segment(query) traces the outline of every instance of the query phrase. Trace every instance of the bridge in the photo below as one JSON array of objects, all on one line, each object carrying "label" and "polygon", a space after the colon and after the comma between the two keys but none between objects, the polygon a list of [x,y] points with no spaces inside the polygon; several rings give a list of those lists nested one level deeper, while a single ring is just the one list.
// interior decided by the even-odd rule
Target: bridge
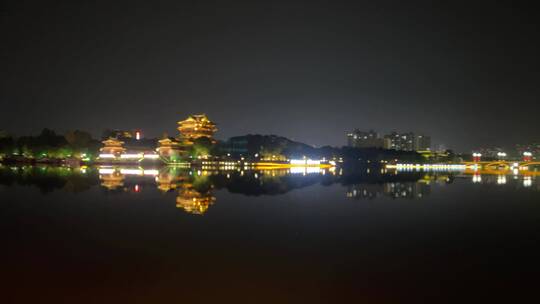
[{"label": "bridge", "polygon": [[515,169],[527,171],[532,169],[532,167],[538,166],[540,169],[540,161],[509,161],[499,160],[497,161],[478,161],[462,162],[461,164],[465,165],[469,168],[476,168],[490,170],[495,170],[500,169],[504,170]]}]

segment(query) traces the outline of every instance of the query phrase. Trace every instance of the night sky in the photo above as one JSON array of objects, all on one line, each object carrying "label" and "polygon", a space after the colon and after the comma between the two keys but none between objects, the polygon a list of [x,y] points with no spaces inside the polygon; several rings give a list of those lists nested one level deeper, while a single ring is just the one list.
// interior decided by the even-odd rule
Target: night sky
[{"label": "night sky", "polygon": [[140,128],[149,136],[159,136],[165,131],[175,136],[176,122],[191,113],[206,113],[219,125],[218,139],[250,133],[277,134],[315,145],[344,145],[347,131],[354,128],[421,132],[432,135],[434,143],[464,151],[480,146],[540,141],[538,118],[540,110],[539,14],[537,10],[508,1],[506,6],[495,7],[493,1],[481,6],[455,2],[446,6],[436,3],[416,4],[410,1],[370,1],[366,2],[310,1],[303,2],[251,1],[186,1],[102,2],[57,4],[49,1],[4,1],[1,8],[1,92],[0,128],[17,135],[36,134],[45,126],[61,132],[73,129],[88,130],[98,137],[105,128],[131,129]]}]

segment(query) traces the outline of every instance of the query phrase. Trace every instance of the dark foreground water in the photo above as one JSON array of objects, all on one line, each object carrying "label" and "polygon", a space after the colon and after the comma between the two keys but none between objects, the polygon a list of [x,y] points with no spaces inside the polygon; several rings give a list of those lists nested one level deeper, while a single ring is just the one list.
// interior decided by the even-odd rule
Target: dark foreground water
[{"label": "dark foreground water", "polygon": [[354,172],[275,172],[235,171],[218,174],[177,169],[143,170],[131,168],[91,168],[70,170],[65,168],[17,168],[1,167],[0,172],[0,211],[2,278],[1,303],[281,303],[392,303],[409,301],[427,303],[505,300],[511,303],[537,298],[540,251],[540,177],[516,175],[467,175],[456,173],[382,173],[377,170]]}]

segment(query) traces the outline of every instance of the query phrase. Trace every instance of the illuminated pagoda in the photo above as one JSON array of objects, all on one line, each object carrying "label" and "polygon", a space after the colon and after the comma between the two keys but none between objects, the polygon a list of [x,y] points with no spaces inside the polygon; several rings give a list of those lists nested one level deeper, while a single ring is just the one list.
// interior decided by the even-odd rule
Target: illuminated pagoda
[{"label": "illuminated pagoda", "polygon": [[193,214],[201,215],[205,213],[209,207],[211,205],[215,202],[216,198],[212,196],[210,192],[202,193],[196,190],[189,184],[183,184],[183,189],[179,191],[176,201],[176,206],[183,209],[187,212]]},{"label": "illuminated pagoda", "polygon": [[104,155],[118,157],[127,150],[123,147],[124,142],[119,140],[115,138],[109,138],[106,140],[102,141],[103,145],[104,145],[100,150],[100,155]]},{"label": "illuminated pagoda", "polygon": [[176,139],[165,137],[164,138],[158,141],[158,147],[156,150],[161,157],[169,158],[170,159],[174,159],[181,155],[185,150]]},{"label": "illuminated pagoda", "polygon": [[187,119],[178,122],[178,129],[180,133],[180,139],[188,144],[192,144],[195,139],[202,137],[206,137],[214,141],[213,136],[217,129],[216,125],[211,121],[208,118],[205,114],[200,114],[198,115],[190,115]]}]

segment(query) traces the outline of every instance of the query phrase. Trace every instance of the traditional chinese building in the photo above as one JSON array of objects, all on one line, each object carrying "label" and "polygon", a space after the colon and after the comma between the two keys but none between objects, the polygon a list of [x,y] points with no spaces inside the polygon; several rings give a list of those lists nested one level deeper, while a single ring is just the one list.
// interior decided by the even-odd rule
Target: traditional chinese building
[{"label": "traditional chinese building", "polygon": [[176,140],[172,138],[166,137],[158,141],[158,147],[156,150],[161,157],[170,158],[168,159],[173,158],[173,159],[179,157],[185,150],[180,144],[177,140]]},{"label": "traditional chinese building", "polygon": [[126,150],[123,146],[124,142],[114,138],[110,138],[101,142],[105,145],[100,149],[100,154],[106,154],[113,155],[116,157],[120,156],[120,155],[126,151]]},{"label": "traditional chinese building", "polygon": [[188,143],[193,143],[194,140],[201,137],[207,137],[213,141],[213,136],[217,129],[216,125],[211,121],[208,118],[204,113],[199,115],[191,115],[185,120],[178,122],[180,135],[181,140],[185,140]]}]

